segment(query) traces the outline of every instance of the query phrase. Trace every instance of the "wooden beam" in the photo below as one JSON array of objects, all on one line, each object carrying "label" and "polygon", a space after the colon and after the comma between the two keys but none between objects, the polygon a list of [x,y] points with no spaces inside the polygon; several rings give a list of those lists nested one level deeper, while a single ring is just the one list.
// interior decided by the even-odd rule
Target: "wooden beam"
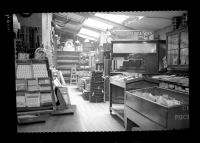
[{"label": "wooden beam", "polygon": [[56,28],[54,29],[62,33],[70,33],[75,35],[78,34],[79,31],[77,31],[67,28]]},{"label": "wooden beam", "polygon": [[75,25],[79,25],[83,23],[79,22],[78,22],[71,19],[68,19],[68,18],[58,14],[54,14],[54,17],[56,20],[63,21],[63,24],[69,23]]},{"label": "wooden beam", "polygon": [[[94,39],[98,41],[98,38],[94,37],[84,34],[81,33],[81,35]],[[80,37],[81,37],[81,36],[80,35]]]},{"label": "wooden beam", "polygon": [[131,30],[135,30],[134,29],[123,25],[109,20],[98,17],[90,13],[78,13],[79,15],[89,18],[100,21],[107,24],[113,25],[115,27],[119,27],[123,29]]},{"label": "wooden beam", "polygon": [[99,33],[104,32],[106,32],[99,29],[92,27],[84,25],[82,25],[82,28],[85,28]]}]

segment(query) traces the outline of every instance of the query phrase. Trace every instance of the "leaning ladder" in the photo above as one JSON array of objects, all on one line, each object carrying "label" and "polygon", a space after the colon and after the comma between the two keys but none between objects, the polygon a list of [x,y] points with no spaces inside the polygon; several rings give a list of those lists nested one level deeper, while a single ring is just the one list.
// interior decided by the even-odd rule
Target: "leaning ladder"
[{"label": "leaning ladder", "polygon": [[77,74],[76,69],[76,65],[72,67],[71,70],[70,84],[77,84],[78,80],[77,82]]}]

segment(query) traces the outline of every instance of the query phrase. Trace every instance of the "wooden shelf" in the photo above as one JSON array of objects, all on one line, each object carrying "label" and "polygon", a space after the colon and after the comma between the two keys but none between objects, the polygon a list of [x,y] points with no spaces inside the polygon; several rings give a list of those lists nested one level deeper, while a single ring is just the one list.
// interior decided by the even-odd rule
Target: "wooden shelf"
[{"label": "wooden shelf", "polygon": [[[111,109],[113,112],[114,113],[122,120],[124,121],[124,108],[119,109],[121,108],[119,108],[111,107]],[[124,105],[124,104],[123,103],[123,105]]]}]

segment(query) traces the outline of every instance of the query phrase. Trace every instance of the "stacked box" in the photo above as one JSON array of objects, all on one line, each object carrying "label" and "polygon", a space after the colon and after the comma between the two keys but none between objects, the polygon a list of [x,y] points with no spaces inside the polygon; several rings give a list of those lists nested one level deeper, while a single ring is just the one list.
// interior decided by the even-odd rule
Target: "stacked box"
[{"label": "stacked box", "polygon": [[17,68],[16,75],[17,79],[21,79],[22,78],[23,79],[32,78],[32,74],[31,65],[18,65]]},{"label": "stacked box", "polygon": [[40,93],[40,101],[41,105],[43,105],[51,103],[52,105],[52,100],[51,93]]},{"label": "stacked box", "polygon": [[89,97],[90,102],[104,102],[104,80],[102,76],[103,76],[103,72],[101,71],[94,71],[93,70],[92,75],[90,86],[90,99]]},{"label": "stacked box", "polygon": [[46,90],[50,91],[51,90],[51,86],[49,85],[40,85],[39,89],[40,87],[40,91],[48,91]]},{"label": "stacked box", "polygon": [[28,91],[35,91],[39,90],[38,83],[39,82],[35,79],[29,79],[28,82]]},{"label": "stacked box", "polygon": [[46,64],[33,64],[33,74],[34,78],[44,77],[48,77],[48,74]]},{"label": "stacked box", "polygon": [[25,80],[21,79],[23,80],[16,80],[16,91],[26,90],[26,80]]},{"label": "stacked box", "polygon": [[16,100],[17,106],[18,107],[25,107],[26,105],[25,96],[24,92],[17,92]]},{"label": "stacked box", "polygon": [[25,93],[26,106],[29,107],[40,107],[40,93],[39,92],[35,92],[33,93]]},{"label": "stacked box", "polygon": [[48,79],[39,79],[38,83],[41,84],[50,84],[50,80]]}]

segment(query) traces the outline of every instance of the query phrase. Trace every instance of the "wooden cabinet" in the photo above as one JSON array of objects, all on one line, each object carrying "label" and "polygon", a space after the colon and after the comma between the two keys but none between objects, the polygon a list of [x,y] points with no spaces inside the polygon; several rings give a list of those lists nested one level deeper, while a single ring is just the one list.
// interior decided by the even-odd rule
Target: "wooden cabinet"
[{"label": "wooden cabinet", "polygon": [[167,59],[168,67],[169,69],[178,68],[188,68],[189,62],[189,45],[188,32],[188,28],[187,27],[171,32],[167,33]]}]

